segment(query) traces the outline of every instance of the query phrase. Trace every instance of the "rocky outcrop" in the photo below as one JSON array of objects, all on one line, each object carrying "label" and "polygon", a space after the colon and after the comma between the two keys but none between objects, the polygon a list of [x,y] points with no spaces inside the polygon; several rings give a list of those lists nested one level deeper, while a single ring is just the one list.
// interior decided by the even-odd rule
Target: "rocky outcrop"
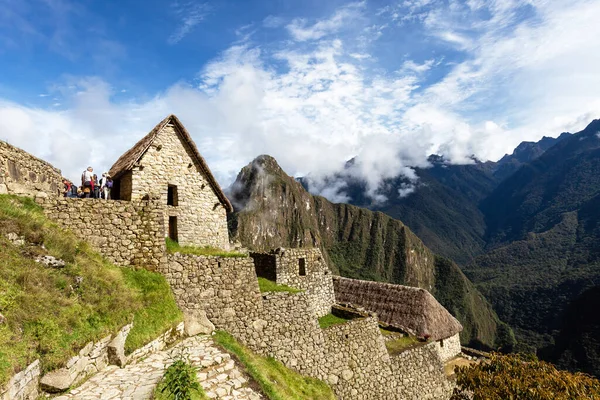
[{"label": "rocky outcrop", "polygon": [[261,251],[279,247],[320,247],[331,269],[346,277],[390,282],[423,288],[431,292],[463,325],[462,342],[480,346],[494,346],[497,318],[485,300],[455,264],[439,264],[435,256],[408,227],[401,222],[384,214],[346,204],[334,204],[322,197],[310,195],[302,185],[284,172],[271,156],[260,156],[241,170],[230,190],[230,196],[236,212],[229,218],[232,238],[252,250]]}]

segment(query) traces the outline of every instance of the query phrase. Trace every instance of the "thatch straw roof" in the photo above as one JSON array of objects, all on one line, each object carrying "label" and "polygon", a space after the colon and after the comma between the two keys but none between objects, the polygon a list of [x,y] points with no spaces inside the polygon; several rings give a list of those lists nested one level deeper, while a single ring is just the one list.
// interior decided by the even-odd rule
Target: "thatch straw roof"
[{"label": "thatch straw roof", "polygon": [[234,211],[231,204],[223,192],[220,186],[214,177],[206,162],[199,152],[189,133],[180,121],[175,115],[169,115],[152,129],[146,136],[139,141],[130,149],[121,156],[110,169],[109,174],[114,179],[118,179],[120,175],[132,169],[137,162],[141,159],[162,129],[168,124],[172,124],[176,133],[178,134],[183,143],[189,147],[193,159],[198,168],[202,171],[220,201],[228,212]]},{"label": "thatch straw roof", "polygon": [[333,277],[336,302],[341,303],[347,303],[364,308],[369,311],[377,313],[380,321],[421,337],[429,337],[433,340],[445,339],[463,330],[461,324],[425,289],[385,283],[357,280],[339,277]]}]

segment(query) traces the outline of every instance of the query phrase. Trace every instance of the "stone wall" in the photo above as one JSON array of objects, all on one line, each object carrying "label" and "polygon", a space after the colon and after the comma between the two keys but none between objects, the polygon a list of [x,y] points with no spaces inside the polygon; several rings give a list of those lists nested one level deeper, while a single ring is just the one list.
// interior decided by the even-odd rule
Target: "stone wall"
[{"label": "stone wall", "polygon": [[[168,256],[168,261],[162,271],[171,285],[178,303],[185,312],[202,310],[217,328],[226,330],[258,354],[275,357],[287,366],[303,374],[328,381],[339,399],[399,400],[428,398],[433,399],[449,399],[451,388],[443,372],[443,365],[435,348],[435,343],[406,351],[399,356],[389,357],[376,318],[372,316],[353,320],[325,329],[320,328],[314,302],[309,293],[260,293],[252,258],[225,258],[174,254]],[[416,397],[416,393],[423,393],[425,397]]]},{"label": "stone wall", "polygon": [[161,207],[156,201],[139,201],[135,202],[119,201],[107,201],[94,199],[61,198],[50,198],[40,200],[45,212],[50,218],[87,241],[99,252],[112,262],[118,265],[132,265],[141,266],[148,269],[156,269],[165,259],[165,253],[164,230]]},{"label": "stone wall", "polygon": [[257,275],[274,280],[279,284],[284,284],[296,288],[304,290],[318,317],[328,314],[335,301],[334,290],[331,272],[318,248],[292,248],[290,249],[277,249],[271,254],[251,253],[255,262]]},{"label": "stone wall", "polygon": [[[164,223],[168,227],[169,217],[177,217],[178,240],[181,245],[211,246],[225,249],[229,249],[229,238],[226,211],[206,178],[193,161],[192,150],[185,146],[176,133],[173,126],[167,125],[159,133],[140,161],[132,170],[131,183],[131,201],[141,200],[149,195],[159,197],[161,204],[165,206]],[[177,206],[167,206],[168,185],[176,185],[177,197]],[[126,192],[128,184],[120,182],[120,190],[122,198],[130,198]]]},{"label": "stone wall", "polygon": [[41,371],[41,365],[39,360],[36,360],[28,366],[22,371],[14,375],[0,393],[0,400],[21,400],[38,399],[38,388]]},{"label": "stone wall", "polygon": [[182,321],[175,327],[168,330],[151,342],[135,350],[126,357],[126,364],[134,363],[141,359],[145,358],[149,355],[163,350],[178,340],[184,337],[184,325]]},{"label": "stone wall", "polygon": [[5,193],[21,195],[32,196],[41,191],[54,196],[58,196],[63,189],[61,171],[43,160],[39,159],[24,151],[5,142],[0,141],[0,194]]},{"label": "stone wall", "polygon": [[90,376],[102,370],[109,364],[108,355],[108,348],[113,335],[109,335],[96,342],[90,342],[79,351],[79,354],[71,358],[64,367],[50,372],[43,376],[40,381],[40,385],[41,389],[50,393],[55,393],[67,390],[68,388],[81,382]]},{"label": "stone wall", "polygon": [[435,347],[441,360],[445,362],[457,356],[461,351],[461,346],[459,334],[453,336],[446,339],[435,341],[436,346]]},{"label": "stone wall", "polygon": [[437,351],[435,341],[425,345],[411,349],[390,357],[391,361],[390,368],[390,380],[396,382],[398,386],[397,394],[395,398],[399,400],[427,400],[448,399],[453,391],[454,383],[446,378],[443,363],[441,362]]}]

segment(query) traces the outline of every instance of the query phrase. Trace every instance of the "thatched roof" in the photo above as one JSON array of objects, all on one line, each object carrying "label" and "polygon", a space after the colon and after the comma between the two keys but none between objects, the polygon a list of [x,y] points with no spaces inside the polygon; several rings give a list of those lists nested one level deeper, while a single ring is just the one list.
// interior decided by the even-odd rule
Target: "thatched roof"
[{"label": "thatched roof", "polygon": [[357,280],[339,277],[333,277],[336,302],[341,303],[348,303],[378,314],[379,320],[385,323],[422,337],[428,336],[433,340],[445,339],[463,330],[461,324],[425,289],[385,283]]},{"label": "thatched roof", "polygon": [[180,121],[175,115],[169,115],[158,124],[144,137],[120,157],[110,169],[109,174],[114,179],[118,179],[120,175],[132,169],[137,162],[141,159],[163,128],[168,124],[172,124],[176,133],[178,134],[183,143],[189,147],[193,159],[198,168],[202,171],[220,201],[229,213],[233,210],[231,204],[223,192],[220,186],[214,177],[206,162],[199,152],[189,133]]}]

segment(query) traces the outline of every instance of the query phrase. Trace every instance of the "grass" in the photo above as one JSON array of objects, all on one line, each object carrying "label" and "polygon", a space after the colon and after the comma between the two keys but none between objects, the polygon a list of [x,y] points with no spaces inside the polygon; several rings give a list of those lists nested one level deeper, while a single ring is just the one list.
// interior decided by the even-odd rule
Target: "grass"
[{"label": "grass", "polygon": [[135,311],[134,318],[134,325],[127,338],[125,345],[125,350],[127,354],[151,341],[157,337],[170,327],[175,327],[183,318],[182,312],[178,308],[173,294],[168,283],[163,275],[145,270],[141,269],[137,270],[125,268],[121,270],[127,284],[138,292],[138,297],[142,303],[142,307]]},{"label": "grass", "polygon": [[[63,366],[66,361],[87,343],[116,332],[127,323],[135,322],[130,335],[132,343],[143,344],[180,320],[182,316],[173,312],[175,305],[173,298],[168,296],[169,286],[160,275],[142,270],[138,271],[114,266],[107,262],[87,245],[72,234],[47,220],[40,207],[28,198],[0,195],[0,313],[6,318],[6,322],[0,325],[0,385],[37,358],[41,359],[44,372]],[[34,261],[35,256],[48,254],[66,261],[65,267],[58,269],[46,267]],[[7,233],[14,233],[25,238],[27,244],[22,246],[15,245],[6,239]]]},{"label": "grass", "polygon": [[177,242],[169,238],[166,238],[166,244],[167,252],[171,254],[176,253],[195,255],[206,256],[231,257],[237,258],[248,257],[248,255],[243,253],[232,251],[226,251],[218,248],[207,246],[202,247],[185,245],[187,246],[182,246]]},{"label": "grass", "polygon": [[303,400],[307,399],[318,400],[333,400],[335,397],[330,387],[322,381],[312,378],[305,377],[287,368],[281,363],[273,358],[269,357],[261,357],[253,353],[245,347],[237,342],[231,335],[223,331],[217,331],[213,337],[216,343],[217,343],[229,352],[234,354],[245,367],[250,376],[257,382],[266,396],[271,400]]},{"label": "grass", "polygon": [[396,339],[390,340],[385,342],[385,344],[389,354],[393,355],[398,354],[410,347],[422,342],[419,341],[416,337],[412,336],[403,336],[405,337],[400,337]]},{"label": "grass", "polygon": [[319,326],[323,329],[330,327],[330,326],[342,324],[343,324],[350,320],[333,315],[331,313],[319,318]]},{"label": "grass", "polygon": [[266,278],[258,277],[259,288],[261,292],[283,292],[296,293],[303,292],[303,290],[298,289],[287,286],[288,285],[279,284]]}]

